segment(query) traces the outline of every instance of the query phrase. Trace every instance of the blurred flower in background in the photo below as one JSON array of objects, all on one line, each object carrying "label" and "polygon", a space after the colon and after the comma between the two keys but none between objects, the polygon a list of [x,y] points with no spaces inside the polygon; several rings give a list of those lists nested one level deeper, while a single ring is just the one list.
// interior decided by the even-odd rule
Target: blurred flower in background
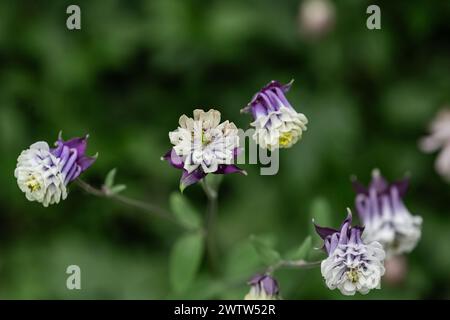
[{"label": "blurred flower in background", "polygon": [[364,239],[368,241],[377,241],[382,244],[386,252],[387,257],[411,252],[416,246],[421,236],[422,217],[418,216],[412,216],[404,204],[402,199],[406,193],[408,186],[408,179],[404,179],[400,181],[389,184],[381,175],[379,170],[375,169],[372,173],[372,180],[368,187],[365,187],[355,179],[352,183],[357,194],[355,202],[358,213],[365,226]]},{"label": "blurred flower in background", "polygon": [[306,38],[318,38],[323,36],[329,32],[334,27],[335,21],[335,8],[333,3],[328,0],[305,0],[300,3],[298,15],[298,26],[300,34]]},{"label": "blurred flower in background", "polygon": [[169,138],[174,147],[166,153],[163,159],[168,161],[174,167],[178,169],[183,169],[183,174],[180,181],[180,189],[183,190],[190,185],[194,184],[202,179],[209,173],[219,174],[240,173],[246,174],[245,172],[233,164],[238,152],[239,144],[238,130],[234,123],[227,121],[220,123],[221,115],[219,111],[211,109],[207,113],[203,110],[197,109],[193,111],[194,117],[190,118],[183,114],[179,120],[179,126],[176,130],[169,133]]},{"label": "blurred flower in background", "polygon": [[363,241],[361,236],[365,228],[357,226],[351,227],[352,215],[350,209],[348,209],[348,215],[342,224],[339,230],[315,225],[316,230],[319,235],[324,241],[324,247],[329,257],[321,262],[321,273],[325,280],[328,287],[332,290],[338,288],[343,295],[353,295],[357,292],[367,294],[371,289],[380,289],[380,281],[385,271],[383,264],[385,253],[380,243],[376,241]]},{"label": "blurred flower in background", "polygon": [[287,100],[285,95],[291,88],[293,80],[287,84],[283,85],[277,81],[272,81],[254,95],[251,101],[241,112],[247,112],[252,114],[254,121],[250,124],[257,130],[253,136],[254,140],[263,148],[271,150],[279,148],[289,148],[300,140],[308,122],[307,118],[304,114],[296,112],[295,110]]},{"label": "blurred flower in background", "polygon": [[398,255],[400,256],[395,256],[385,260],[385,268],[386,272],[383,278],[384,281],[391,285],[397,285],[401,284],[405,281],[408,270],[408,261],[404,255]]},{"label": "blurred flower in background", "polygon": [[425,152],[429,153],[441,150],[436,160],[435,165],[436,170],[442,177],[448,181],[450,181],[450,108],[444,108],[439,112],[431,123],[429,128],[430,132],[430,135],[420,140],[419,145],[420,149]]},{"label": "blurred flower in background", "polygon": [[66,187],[68,183],[74,180],[84,171],[91,166],[97,157],[89,157],[85,155],[88,136],[81,138],[76,138],[66,141],[62,140],[61,133],[56,144],[56,148],[51,149],[46,141],[37,142],[32,145],[21,153],[17,161],[17,166],[14,173],[19,187],[25,194],[28,200],[40,202],[46,207],[50,204],[58,203],[67,198],[67,191]]},{"label": "blurred flower in background", "polygon": [[260,275],[260,274],[253,277],[248,283],[251,286],[250,291],[245,297],[245,300],[279,300],[279,287],[278,283],[276,279],[269,275],[264,274]]}]

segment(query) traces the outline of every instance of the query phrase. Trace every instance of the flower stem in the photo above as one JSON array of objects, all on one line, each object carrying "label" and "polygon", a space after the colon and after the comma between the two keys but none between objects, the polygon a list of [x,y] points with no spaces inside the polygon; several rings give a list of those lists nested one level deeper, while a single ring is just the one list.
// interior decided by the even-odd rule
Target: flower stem
[{"label": "flower stem", "polygon": [[155,217],[160,218],[173,223],[181,227],[185,228],[185,226],[181,225],[174,217],[169,211],[154,204],[131,198],[118,194],[112,193],[106,188],[103,186],[101,189],[94,187],[88,183],[78,178],[76,182],[78,186],[88,193],[93,195],[99,197],[109,198],[130,206],[137,208],[141,210],[149,213]]},{"label": "flower stem", "polygon": [[303,260],[282,260],[277,263],[273,265],[268,267],[266,271],[267,274],[271,274],[275,272],[277,270],[281,268],[307,269],[312,268],[313,268],[320,265],[322,261],[316,261],[310,262]]},{"label": "flower stem", "polygon": [[212,271],[217,271],[217,253],[215,239],[215,221],[217,216],[218,206],[218,194],[217,189],[213,189],[204,178],[201,182],[202,187],[208,199],[208,202],[206,216],[206,248],[210,266]]}]

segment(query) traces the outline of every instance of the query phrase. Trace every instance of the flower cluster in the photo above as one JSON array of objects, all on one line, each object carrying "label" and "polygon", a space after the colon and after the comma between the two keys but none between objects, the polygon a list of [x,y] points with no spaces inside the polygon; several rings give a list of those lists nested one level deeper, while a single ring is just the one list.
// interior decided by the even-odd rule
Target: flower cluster
[{"label": "flower cluster", "polygon": [[278,282],[274,278],[269,275],[265,274],[258,274],[253,277],[248,283],[251,287],[249,293],[245,296],[245,300],[279,300],[279,289]]},{"label": "flower cluster", "polygon": [[374,170],[372,174],[372,180],[367,189],[355,179],[352,183],[357,194],[356,199],[356,208],[361,219],[365,226],[364,238],[368,241],[377,241],[382,244],[388,257],[412,251],[415,247],[421,236],[421,230],[422,218],[419,216],[412,216],[404,204],[402,199],[407,191],[408,185],[408,180],[406,179],[390,184],[383,178],[378,170]]},{"label": "flower cluster", "polygon": [[380,281],[385,271],[384,264],[385,253],[381,244],[375,241],[371,242],[363,241],[361,236],[365,228],[351,226],[352,218],[350,210],[348,210],[348,215],[342,224],[339,230],[315,225],[316,230],[319,235],[324,241],[324,248],[329,257],[321,262],[321,272],[326,282],[326,285],[332,290],[338,288],[343,295],[353,295],[357,292],[367,294],[371,289],[380,289]]},{"label": "flower cluster", "polygon": [[245,172],[236,166],[234,162],[239,150],[239,141],[238,130],[234,123],[227,121],[220,123],[221,115],[219,111],[211,109],[207,112],[196,108],[193,113],[193,118],[182,115],[179,120],[179,126],[176,130],[169,133],[169,137],[171,142],[174,146],[161,158],[168,161],[174,167],[178,169],[182,169],[183,173],[180,182],[180,189],[183,190],[188,186],[193,184],[204,178],[208,173],[218,174],[241,173],[245,174]]},{"label": "flower cluster", "polygon": [[293,81],[287,84],[283,85],[276,81],[272,81],[253,96],[250,103],[240,112],[250,112],[254,120],[251,124],[256,131],[252,138],[263,148],[274,150],[278,148],[289,148],[301,139],[303,131],[305,131],[308,120],[304,114],[296,112],[286,98],[285,95],[291,87]]},{"label": "flower cluster", "polygon": [[36,201],[41,203],[46,207],[51,204],[58,203],[67,197],[67,185],[74,180],[84,171],[93,164],[97,157],[89,157],[85,155],[88,135],[82,138],[76,138],[66,141],[63,140],[60,134],[54,148],[50,148],[47,142],[42,141],[34,143],[20,154],[14,174],[17,179],[18,186],[24,192],[27,199],[31,201]]}]

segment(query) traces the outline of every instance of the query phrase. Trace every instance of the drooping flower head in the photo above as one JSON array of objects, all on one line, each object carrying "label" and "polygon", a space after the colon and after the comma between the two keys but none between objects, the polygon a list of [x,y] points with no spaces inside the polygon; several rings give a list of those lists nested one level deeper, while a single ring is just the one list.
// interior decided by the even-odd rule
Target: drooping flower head
[{"label": "drooping flower head", "polygon": [[67,197],[67,185],[74,180],[84,171],[93,164],[97,157],[89,157],[85,155],[88,136],[81,138],[76,138],[66,141],[63,140],[60,134],[54,148],[50,148],[47,142],[41,141],[35,143],[21,153],[17,161],[17,165],[14,174],[17,179],[18,187],[25,193],[27,200],[40,202],[46,207],[50,204],[58,203]]},{"label": "drooping flower head", "polygon": [[385,271],[383,264],[385,256],[385,253],[381,244],[375,241],[371,242],[363,241],[361,236],[365,228],[357,226],[352,227],[352,215],[350,209],[348,209],[348,215],[339,229],[328,228],[315,225],[316,231],[324,241],[324,248],[329,257],[321,262],[321,272],[326,282],[326,285],[332,290],[338,288],[343,295],[353,295],[357,292],[367,294],[371,289],[380,289],[380,281]]},{"label": "drooping flower head", "polygon": [[450,109],[448,108],[440,111],[430,125],[430,135],[422,139],[421,140],[419,145],[422,151],[429,153],[441,150],[436,160],[435,165],[436,171],[445,179],[450,182]]},{"label": "drooping flower head", "polygon": [[211,109],[207,112],[196,108],[193,113],[194,117],[190,118],[183,114],[179,120],[179,126],[176,130],[169,133],[170,142],[174,145],[161,159],[166,160],[175,168],[184,170],[180,183],[180,189],[183,190],[188,186],[193,184],[204,178],[208,173],[218,174],[241,173],[246,173],[234,164],[239,150],[239,141],[238,130],[234,123],[227,121],[220,123],[221,115],[219,111]]},{"label": "drooping flower head", "polygon": [[248,283],[251,287],[249,293],[245,296],[245,300],[279,300],[279,289],[278,282],[274,278],[269,275],[265,274],[258,274],[253,277]]},{"label": "drooping flower head", "polygon": [[379,170],[372,171],[372,180],[368,187],[365,187],[355,179],[352,183],[357,194],[356,199],[356,208],[361,219],[365,226],[365,230],[364,237],[369,241],[377,241],[382,244],[388,257],[412,251],[415,247],[421,236],[422,217],[418,216],[412,216],[404,204],[403,199],[408,187],[408,179],[404,179],[400,181],[389,184],[381,175]]},{"label": "drooping flower head", "polygon": [[248,112],[252,114],[254,120],[251,124],[255,129],[255,133],[252,138],[263,148],[274,150],[278,148],[289,148],[297,142],[302,136],[303,131],[305,131],[308,120],[304,114],[296,112],[286,98],[285,95],[291,87],[293,81],[287,84],[283,85],[276,81],[272,81],[253,96],[251,102],[240,112]]}]

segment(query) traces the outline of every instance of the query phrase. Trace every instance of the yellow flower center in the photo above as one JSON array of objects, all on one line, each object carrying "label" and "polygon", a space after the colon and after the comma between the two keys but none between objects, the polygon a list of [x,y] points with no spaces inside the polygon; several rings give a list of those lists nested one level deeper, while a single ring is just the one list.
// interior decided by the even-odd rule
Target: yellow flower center
[{"label": "yellow flower center", "polygon": [[40,190],[41,188],[41,186],[37,179],[32,175],[27,179],[26,186],[29,188],[30,192],[34,192]]},{"label": "yellow flower center", "polygon": [[354,283],[358,282],[359,278],[359,273],[357,269],[355,268],[350,268],[350,270],[346,272],[346,274],[349,280],[353,283]]},{"label": "yellow flower center", "polygon": [[291,143],[293,139],[293,134],[290,132],[283,132],[279,138],[279,144],[281,147],[285,147]]}]

